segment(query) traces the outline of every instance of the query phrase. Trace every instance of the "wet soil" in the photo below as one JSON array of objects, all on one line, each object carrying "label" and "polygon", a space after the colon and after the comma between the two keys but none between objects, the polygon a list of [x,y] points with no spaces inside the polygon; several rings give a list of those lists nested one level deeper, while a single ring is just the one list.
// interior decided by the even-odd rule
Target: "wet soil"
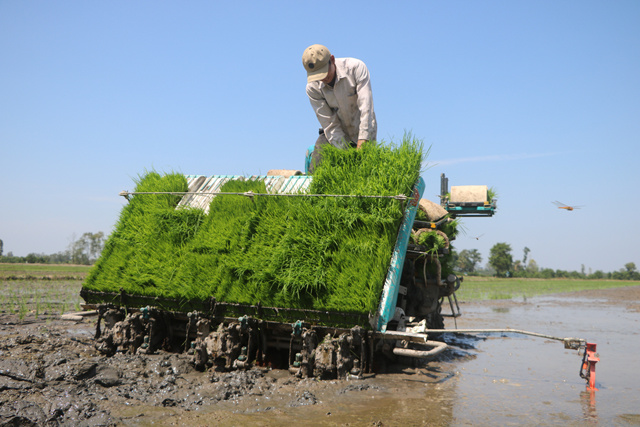
[{"label": "wet soil", "polygon": [[[388,373],[337,381],[322,381],[294,378],[288,372],[256,368],[237,372],[195,371],[187,354],[126,355],[103,356],[94,349],[95,317],[79,321],[66,321],[57,316],[19,319],[17,315],[0,315],[0,426],[9,425],[141,425],[279,425],[297,423],[316,425],[489,425],[494,423],[524,425],[577,425],[586,421],[596,424],[640,425],[640,411],[633,410],[634,402],[620,403],[628,395],[638,396],[637,370],[623,379],[625,370],[605,369],[598,384],[600,402],[610,402],[611,411],[596,407],[594,394],[585,394],[584,380],[577,375],[581,357],[557,344],[534,339],[444,334],[451,347],[435,359],[412,366],[388,366]],[[615,343],[620,352],[610,350],[603,344],[608,363],[614,362],[619,353],[637,353],[640,286],[607,290],[580,292],[527,301],[494,301],[460,304],[464,315],[455,322],[459,328],[510,327],[568,335],[584,333],[613,342],[612,329],[631,344]],[[627,322],[623,332],[603,321],[594,326],[577,319],[594,317],[594,313],[616,325]],[[550,355],[553,361],[540,365],[540,355]],[[550,320],[549,313],[567,312]],[[448,318],[446,328],[454,328],[454,322]]]}]

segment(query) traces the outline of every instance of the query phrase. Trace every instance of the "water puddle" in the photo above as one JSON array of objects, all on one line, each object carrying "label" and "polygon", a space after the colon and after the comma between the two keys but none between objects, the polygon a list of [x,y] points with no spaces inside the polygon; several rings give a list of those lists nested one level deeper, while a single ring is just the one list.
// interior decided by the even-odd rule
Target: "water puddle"
[{"label": "water puddle", "polygon": [[606,425],[640,425],[640,408],[637,397],[640,391],[640,374],[637,368],[638,355],[640,351],[640,314],[610,303],[605,299],[543,297],[530,299],[527,303],[511,305],[506,311],[500,304],[472,304],[464,308],[464,317],[458,320],[458,327],[512,328],[558,336],[582,338],[597,344],[597,351],[601,360],[596,366],[596,391],[586,391],[585,381],[579,377],[582,358],[575,350],[565,350],[561,342],[533,337],[508,334],[508,338],[487,334],[487,340],[476,345],[477,357],[460,365],[453,418],[453,424],[532,425],[576,425],[586,423]]}]

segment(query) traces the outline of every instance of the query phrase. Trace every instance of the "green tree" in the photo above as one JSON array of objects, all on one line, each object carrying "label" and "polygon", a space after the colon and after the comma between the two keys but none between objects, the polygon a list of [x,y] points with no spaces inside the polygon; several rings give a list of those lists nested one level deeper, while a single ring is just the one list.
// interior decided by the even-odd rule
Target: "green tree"
[{"label": "green tree", "polygon": [[540,271],[540,275],[541,277],[546,279],[550,279],[555,277],[555,272],[553,269],[547,268],[545,268]]},{"label": "green tree", "polygon": [[102,251],[104,245],[105,237],[103,232],[99,232],[90,235],[90,249],[89,247],[90,254],[90,258],[94,263],[100,255]]},{"label": "green tree", "polygon": [[513,259],[511,253],[511,246],[506,243],[497,243],[491,248],[490,252],[489,263],[496,271],[496,276],[501,277],[505,277],[512,270],[513,264]]},{"label": "green tree", "polygon": [[524,247],[523,252],[523,258],[522,263],[524,268],[525,267],[526,269],[527,262],[527,258],[530,251],[531,250],[527,247]]},{"label": "green tree", "polygon": [[48,259],[48,257],[44,254],[30,253],[24,258],[24,262],[29,263],[39,263],[43,264],[47,263]]},{"label": "green tree", "polygon": [[451,266],[457,266],[458,261],[459,257],[459,253],[452,247],[450,247],[449,262]]},{"label": "green tree", "polygon": [[476,265],[480,263],[482,259],[481,255],[477,249],[468,250],[464,249],[459,253],[457,262],[457,266],[460,271],[464,273],[471,273],[475,271]]},{"label": "green tree", "polygon": [[104,242],[104,232],[93,233],[87,232],[82,235],[79,239],[72,241],[69,247],[69,254],[70,262],[76,264],[92,264],[99,256],[102,250]]},{"label": "green tree", "polygon": [[0,257],[2,256],[3,252],[3,242],[0,238]]},{"label": "green tree", "polygon": [[614,278],[624,280],[640,280],[640,273],[637,271],[635,263],[630,262],[625,264],[624,269],[621,269],[616,275],[616,272],[612,273],[615,275]]},{"label": "green tree", "polygon": [[525,270],[523,262],[519,260],[516,260],[513,264],[513,270],[517,272],[519,271],[523,271]]}]

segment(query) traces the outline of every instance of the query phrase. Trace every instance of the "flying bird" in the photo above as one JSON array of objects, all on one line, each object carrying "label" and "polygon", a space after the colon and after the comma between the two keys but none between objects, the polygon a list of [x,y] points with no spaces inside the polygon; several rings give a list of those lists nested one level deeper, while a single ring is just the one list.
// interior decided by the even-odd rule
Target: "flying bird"
[{"label": "flying bird", "polygon": [[484,235],[485,234],[482,234],[476,237],[475,236],[470,238],[478,240],[480,240],[478,239]]},{"label": "flying bird", "polygon": [[574,209],[578,209],[582,207],[583,206],[573,206],[567,205],[558,201],[554,201],[553,203],[560,209],[564,209],[568,211],[573,211]]}]

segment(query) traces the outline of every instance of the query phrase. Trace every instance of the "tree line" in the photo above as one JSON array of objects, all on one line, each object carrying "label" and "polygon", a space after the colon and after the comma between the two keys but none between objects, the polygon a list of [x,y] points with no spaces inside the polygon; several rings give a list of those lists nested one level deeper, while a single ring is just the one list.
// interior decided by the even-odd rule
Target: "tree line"
[{"label": "tree line", "polygon": [[[534,259],[527,259],[531,249],[524,247],[522,260],[514,260],[511,246],[506,243],[497,243],[491,248],[488,263],[485,268],[481,268],[482,257],[477,249],[457,251],[452,251],[453,263],[455,272],[468,275],[553,279],[554,278],[632,280],[640,281],[640,273],[633,262],[626,263],[620,270],[611,272],[596,271],[587,273],[583,264],[581,272],[573,271],[555,270],[548,268],[540,268]],[[0,239],[0,262],[9,263],[77,264],[91,265],[99,258],[106,240],[103,232],[92,233],[87,232],[77,239],[73,239],[66,250],[50,255],[31,253],[24,257],[14,256],[11,251],[4,255],[3,250],[3,243]]]},{"label": "tree line", "polygon": [[69,264],[92,265],[99,257],[102,251],[105,241],[105,237],[103,232],[92,233],[88,232],[83,234],[78,239],[73,238],[66,250],[51,254],[30,253],[26,256],[14,256],[12,252],[9,252],[5,255],[3,251],[3,241],[0,239],[0,262],[7,263],[32,263],[55,264]]},{"label": "tree line", "polygon": [[635,263],[631,262],[626,263],[619,271],[605,272],[598,270],[594,272],[586,272],[583,264],[580,272],[576,271],[555,270],[548,268],[540,268],[534,259],[527,259],[530,252],[528,247],[524,247],[522,260],[514,260],[511,246],[505,242],[495,244],[491,249],[487,265],[484,269],[479,266],[483,259],[477,249],[465,250],[453,253],[455,269],[456,272],[469,275],[481,275],[503,277],[540,278],[544,279],[561,278],[590,279],[599,280],[605,279],[620,280],[640,280],[640,274],[637,270]]}]

